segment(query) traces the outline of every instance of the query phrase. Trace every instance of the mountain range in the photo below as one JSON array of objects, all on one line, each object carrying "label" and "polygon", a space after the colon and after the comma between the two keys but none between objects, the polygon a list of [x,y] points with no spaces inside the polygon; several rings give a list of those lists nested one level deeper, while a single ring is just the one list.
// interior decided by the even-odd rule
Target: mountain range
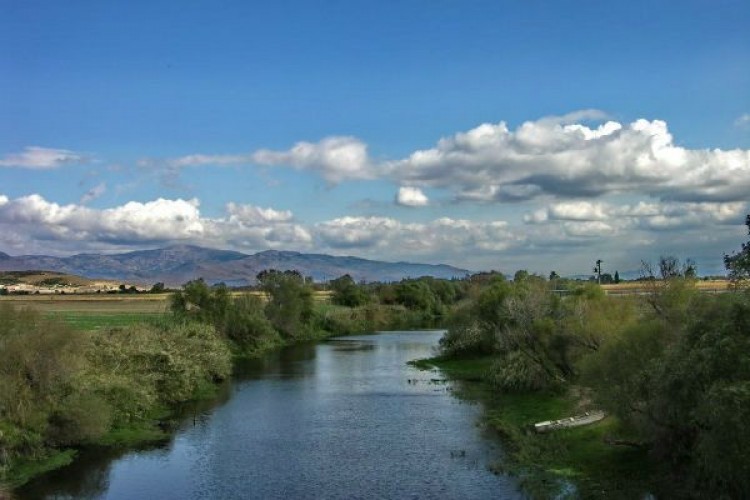
[{"label": "mountain range", "polygon": [[179,245],[160,249],[138,251],[116,254],[79,254],[67,257],[36,255],[11,256],[0,251],[0,271],[40,270],[53,271],[99,279],[120,280],[147,284],[161,282],[171,286],[182,284],[192,279],[202,278],[210,284],[222,282],[230,286],[243,286],[255,284],[257,273],[266,269],[295,270],[318,281],[326,281],[347,274],[357,281],[396,281],[408,277],[432,276],[438,278],[462,278],[471,271],[450,266],[401,262],[385,262],[347,256],[336,256],[272,250],[252,254],[187,245]]}]

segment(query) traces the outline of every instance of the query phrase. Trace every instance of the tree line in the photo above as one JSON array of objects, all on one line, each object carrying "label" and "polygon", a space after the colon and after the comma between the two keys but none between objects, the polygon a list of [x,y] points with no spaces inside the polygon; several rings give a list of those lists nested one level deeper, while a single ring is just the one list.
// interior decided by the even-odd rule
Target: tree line
[{"label": "tree line", "polygon": [[[563,297],[548,292],[552,284],[539,277],[518,274],[512,282],[498,275],[491,278],[478,294],[461,304],[452,316],[450,327],[441,341],[442,356],[451,359],[490,357],[493,361],[483,378],[498,391],[505,393],[563,392],[575,387],[590,395],[598,406],[617,418],[627,439],[616,440],[618,444],[643,448],[672,480],[668,497],[750,498],[750,288],[743,286],[750,277],[750,242],[724,259],[729,276],[737,286],[734,293],[711,295],[697,293],[694,263],[663,256],[655,267],[644,263],[643,273],[649,288],[645,297],[607,297],[598,286],[584,286]],[[750,234],[750,216],[745,220]]]}]

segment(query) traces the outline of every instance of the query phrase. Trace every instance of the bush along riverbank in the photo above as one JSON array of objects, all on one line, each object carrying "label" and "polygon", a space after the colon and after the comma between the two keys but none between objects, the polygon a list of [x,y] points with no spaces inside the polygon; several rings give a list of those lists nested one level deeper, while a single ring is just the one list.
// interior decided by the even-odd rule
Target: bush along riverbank
[{"label": "bush along riverbank", "polygon": [[61,319],[0,303],[0,486],[12,489],[43,473],[74,461],[78,449],[89,446],[127,447],[168,439],[182,406],[189,401],[215,398],[223,382],[230,376],[234,359],[259,356],[268,351],[296,343],[314,341],[333,336],[368,332],[384,329],[403,329],[427,326],[435,319],[419,308],[372,300],[357,287],[343,287],[342,303],[324,304],[314,303],[311,283],[294,272],[268,272],[258,276],[267,301],[252,295],[231,296],[226,286],[210,287],[201,280],[190,282],[171,297],[169,314],[122,326],[79,332]]},{"label": "bush along riverbank", "polygon": [[[461,396],[482,400],[486,409],[486,424],[500,433],[506,443],[507,457],[496,469],[518,475],[525,491],[535,498],[641,498],[650,493],[660,498],[745,498],[750,494],[750,291],[711,296],[696,293],[689,266],[681,266],[676,259],[664,258],[659,263],[659,279],[650,281],[650,293],[638,298],[606,297],[597,286],[583,287],[562,298],[549,292],[550,282],[539,277],[523,275],[509,283],[498,276],[459,308],[441,342],[441,354],[436,359],[419,361],[416,366],[437,366],[453,378],[471,382],[459,384]],[[569,417],[591,410],[603,410],[608,417],[594,424],[539,434],[532,429],[535,422]]]},{"label": "bush along riverbank", "polygon": [[0,481],[14,488],[41,472],[64,465],[73,459],[77,447],[94,444],[119,444],[164,438],[165,434],[155,423],[168,414],[170,407],[198,396],[201,392],[228,377],[231,370],[231,356],[229,348],[212,327],[196,322],[163,321],[159,324],[142,324],[96,332],[82,332],[71,329],[65,323],[46,318],[32,311],[14,309],[4,303],[0,308]]}]

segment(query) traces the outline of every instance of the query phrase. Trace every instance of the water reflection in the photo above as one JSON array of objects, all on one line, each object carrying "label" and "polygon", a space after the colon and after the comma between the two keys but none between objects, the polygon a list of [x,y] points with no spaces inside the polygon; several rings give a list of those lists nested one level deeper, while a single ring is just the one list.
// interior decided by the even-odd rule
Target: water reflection
[{"label": "water reflection", "polygon": [[511,498],[519,496],[512,480],[489,473],[486,466],[501,453],[475,425],[480,410],[451,396],[453,386],[437,373],[419,371],[405,364],[409,360],[430,355],[441,334],[437,332],[402,332],[379,335],[350,337],[312,345],[299,345],[239,365],[225,402],[211,409],[185,409],[187,415],[174,439],[155,450],[85,452],[75,464],[41,479],[19,493],[22,498],[347,498]]},{"label": "water reflection", "polygon": [[329,340],[327,343],[331,346],[333,350],[338,352],[345,351],[366,351],[375,349],[375,343],[361,340],[353,340],[342,338]]},{"label": "water reflection", "polygon": [[262,378],[296,378],[311,375],[311,370],[315,366],[309,361],[315,360],[317,344],[313,343],[302,343],[268,353],[261,358],[240,360],[234,367],[233,378],[235,383]]}]

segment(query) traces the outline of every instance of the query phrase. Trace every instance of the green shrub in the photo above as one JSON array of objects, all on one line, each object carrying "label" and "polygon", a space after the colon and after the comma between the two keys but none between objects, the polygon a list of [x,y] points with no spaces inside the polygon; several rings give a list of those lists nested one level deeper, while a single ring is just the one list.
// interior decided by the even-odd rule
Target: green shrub
[{"label": "green shrub", "polygon": [[520,392],[537,391],[560,386],[560,381],[544,369],[541,365],[519,351],[512,351],[494,361],[489,371],[488,380],[495,388],[504,392]]},{"label": "green shrub", "polygon": [[94,374],[99,391],[114,407],[117,422],[144,418],[156,403],[172,403],[188,400],[201,383],[205,381],[213,382],[226,378],[231,370],[231,356],[227,345],[221,340],[212,326],[196,322],[175,322],[159,326],[142,324],[122,329],[112,329],[97,336],[90,357],[95,367]]},{"label": "green shrub", "polygon": [[247,352],[260,351],[282,343],[282,339],[269,320],[265,317],[264,305],[260,298],[253,296],[245,295],[234,300],[228,309],[224,329],[225,335],[236,344],[240,351]]}]

